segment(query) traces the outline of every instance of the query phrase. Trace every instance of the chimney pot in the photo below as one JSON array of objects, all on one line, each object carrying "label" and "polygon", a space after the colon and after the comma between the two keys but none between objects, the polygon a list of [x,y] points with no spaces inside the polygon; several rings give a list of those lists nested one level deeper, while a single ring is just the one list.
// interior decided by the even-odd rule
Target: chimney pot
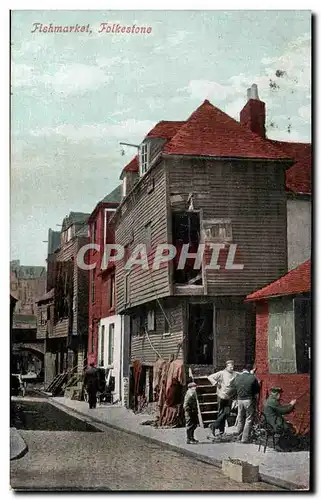
[{"label": "chimney pot", "polygon": [[240,113],[240,123],[247,126],[250,130],[265,139],[266,134],[265,129],[265,106],[264,102],[260,101],[258,94],[258,88],[256,84],[252,84],[252,85],[247,91],[247,97],[248,99],[246,104]]},{"label": "chimney pot", "polygon": [[258,92],[258,88],[256,84],[252,84],[250,91],[250,98],[255,100],[259,100]]}]

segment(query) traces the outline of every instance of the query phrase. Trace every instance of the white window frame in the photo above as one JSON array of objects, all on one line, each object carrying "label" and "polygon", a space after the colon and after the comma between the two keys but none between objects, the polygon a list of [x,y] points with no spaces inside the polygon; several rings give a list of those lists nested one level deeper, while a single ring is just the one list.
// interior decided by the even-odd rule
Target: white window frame
[{"label": "white window frame", "polygon": [[149,142],[143,142],[140,147],[139,154],[140,175],[142,176],[145,175],[148,170],[149,166],[150,154],[150,146]]},{"label": "white window frame", "polygon": [[71,226],[67,229],[66,234],[66,242],[68,242],[72,239],[73,235],[73,230],[72,232],[73,226]]},{"label": "white window frame", "polygon": [[109,367],[113,367],[114,361],[115,333],[115,323],[110,323],[108,326],[108,343],[107,362],[107,366]]},{"label": "white window frame", "polygon": [[[233,241],[232,224],[232,223],[231,219],[202,219],[201,224],[203,240],[214,242],[229,242]],[[216,226],[218,225],[229,225],[230,227],[230,235],[219,234],[218,236],[213,236],[206,232],[211,230],[211,226]]]},{"label": "white window frame", "polygon": [[125,175],[123,179],[122,188],[122,197],[126,197],[127,195],[127,175]]},{"label": "white window frame", "polygon": [[147,327],[148,331],[152,331],[154,332],[156,328],[155,317],[155,309],[149,309],[147,315]]},{"label": "white window frame", "polygon": [[99,352],[98,361],[100,366],[104,367],[105,365],[105,325],[101,325],[100,330],[99,348]]}]

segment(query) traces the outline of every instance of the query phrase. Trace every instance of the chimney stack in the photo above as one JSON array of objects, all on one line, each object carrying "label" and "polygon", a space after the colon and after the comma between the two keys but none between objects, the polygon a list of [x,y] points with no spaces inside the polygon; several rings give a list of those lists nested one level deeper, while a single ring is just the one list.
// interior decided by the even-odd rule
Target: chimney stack
[{"label": "chimney stack", "polygon": [[247,126],[252,132],[257,134],[264,139],[266,137],[265,124],[265,103],[260,100],[258,94],[258,88],[256,84],[253,84],[247,91],[247,97],[248,101],[240,113],[240,123]]}]

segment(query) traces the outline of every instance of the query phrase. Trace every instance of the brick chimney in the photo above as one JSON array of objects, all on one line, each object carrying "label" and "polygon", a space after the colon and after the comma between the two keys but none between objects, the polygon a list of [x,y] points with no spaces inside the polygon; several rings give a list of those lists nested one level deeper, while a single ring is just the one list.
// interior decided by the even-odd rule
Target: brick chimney
[{"label": "brick chimney", "polygon": [[257,134],[263,138],[267,137],[266,136],[265,125],[265,103],[260,100],[258,94],[258,89],[256,84],[253,84],[247,91],[247,95],[248,101],[240,113],[240,123],[249,127],[251,131]]}]

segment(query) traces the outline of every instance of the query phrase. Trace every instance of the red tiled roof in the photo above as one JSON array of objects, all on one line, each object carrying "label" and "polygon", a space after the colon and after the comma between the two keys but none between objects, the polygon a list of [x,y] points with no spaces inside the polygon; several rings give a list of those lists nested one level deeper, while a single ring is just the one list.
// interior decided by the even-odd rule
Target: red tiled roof
[{"label": "red tiled roof", "polygon": [[291,168],[287,170],[286,177],[286,186],[288,190],[298,193],[311,194],[311,174],[312,152],[311,144],[305,143],[300,143],[276,141],[269,140],[270,143],[279,147],[287,154],[294,158],[296,162]]},{"label": "red tiled roof", "polygon": [[265,299],[269,297],[278,296],[291,295],[303,293],[310,291],[311,272],[310,271],[311,262],[308,260],[279,279],[273,282],[261,289],[247,296],[245,301],[253,301]]},{"label": "red tiled roof", "polygon": [[[157,138],[169,140],[175,135],[178,130],[185,122],[183,121],[161,121],[156,124],[154,128],[150,130],[146,137],[147,138]],[[123,168],[121,175],[122,176],[124,172],[139,172],[139,163],[138,154]]]},{"label": "red tiled roof", "polygon": [[184,121],[160,121],[160,122],[156,124],[154,128],[148,133],[146,137],[151,138],[171,139],[177,132],[181,127],[181,126],[187,122]]},{"label": "red tiled roof", "polygon": [[138,172],[139,170],[138,155],[136,155],[124,168],[122,172]]},{"label": "red tiled roof", "polygon": [[222,111],[215,107],[206,99],[202,105],[196,109],[185,123],[180,128],[164,149],[164,153],[170,154],[204,156],[244,158],[272,159],[277,160],[289,159],[290,157],[279,148],[250,131],[247,126],[241,124]]}]

